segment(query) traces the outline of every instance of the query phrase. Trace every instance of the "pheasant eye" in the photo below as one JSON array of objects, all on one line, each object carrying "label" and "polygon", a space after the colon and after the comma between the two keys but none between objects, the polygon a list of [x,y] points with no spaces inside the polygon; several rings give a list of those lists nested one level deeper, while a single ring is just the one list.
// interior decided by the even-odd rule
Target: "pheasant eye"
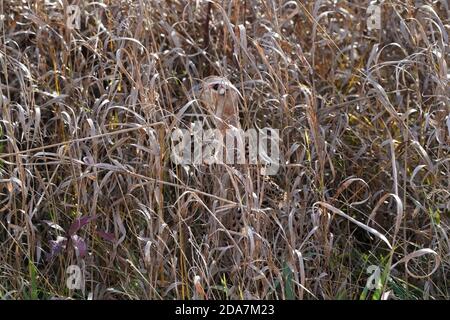
[{"label": "pheasant eye", "polygon": [[215,84],[211,87],[215,90],[218,90],[219,88],[219,84]]}]

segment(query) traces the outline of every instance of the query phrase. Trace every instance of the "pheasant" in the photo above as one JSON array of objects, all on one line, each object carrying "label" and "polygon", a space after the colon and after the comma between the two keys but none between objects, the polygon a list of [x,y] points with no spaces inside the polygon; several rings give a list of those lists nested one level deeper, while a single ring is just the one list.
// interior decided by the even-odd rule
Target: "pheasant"
[{"label": "pheasant", "polygon": [[[240,93],[232,84],[229,80],[223,77],[211,76],[204,79],[201,84],[197,89],[198,93],[198,99],[204,108],[210,119],[212,119],[212,127],[220,130],[222,142],[222,146],[225,142],[227,130],[234,129],[240,129],[241,127],[239,119],[239,103]],[[222,164],[218,168],[221,172],[221,176],[220,181],[222,184],[221,188],[222,196],[228,199],[231,196],[228,194],[231,186],[229,173],[227,174],[226,170]],[[231,221],[231,225],[237,228],[236,221]],[[236,220],[236,215],[231,215],[232,220]],[[223,155],[225,156],[227,150],[223,150]]]},{"label": "pheasant", "polygon": [[[237,88],[227,79],[223,77],[211,76],[204,79],[201,84],[194,89],[198,99],[212,119],[212,126],[220,130],[223,138],[225,139],[227,130],[234,129],[241,129],[239,110],[239,103],[242,96]],[[263,207],[271,207],[279,209],[280,204],[284,201],[285,193],[273,180],[270,176],[263,175],[261,180],[265,190],[264,194],[271,194],[270,199],[263,199],[261,203]],[[241,210],[238,207],[236,214],[230,214],[230,219],[227,219],[226,227],[229,227],[231,231],[240,232],[245,225]],[[230,171],[226,172],[224,168],[221,168],[222,174],[221,180],[222,184],[222,195],[228,199],[231,186],[230,179]],[[245,184],[244,180],[248,177],[241,171],[241,183]],[[246,159],[248,154],[248,149],[245,153]]]}]

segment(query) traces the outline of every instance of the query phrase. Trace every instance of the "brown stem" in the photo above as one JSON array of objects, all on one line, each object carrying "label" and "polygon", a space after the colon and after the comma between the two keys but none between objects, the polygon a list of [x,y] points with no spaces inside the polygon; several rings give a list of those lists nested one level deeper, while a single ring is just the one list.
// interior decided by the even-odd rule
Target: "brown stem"
[{"label": "brown stem", "polygon": [[209,27],[210,15],[212,7],[212,2],[209,2],[207,7],[206,18],[204,25],[204,36],[205,50],[209,45]]}]

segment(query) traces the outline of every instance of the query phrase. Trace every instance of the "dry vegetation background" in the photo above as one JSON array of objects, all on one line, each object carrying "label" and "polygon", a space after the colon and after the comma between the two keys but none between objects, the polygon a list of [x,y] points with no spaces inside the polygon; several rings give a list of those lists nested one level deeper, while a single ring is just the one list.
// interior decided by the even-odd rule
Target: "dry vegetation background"
[{"label": "dry vegetation background", "polygon": [[[0,297],[5,299],[54,298],[137,299],[450,299],[449,85],[449,7],[447,1],[383,1],[381,30],[367,31],[367,1],[325,1],[246,0],[212,1],[62,1],[0,0]],[[203,79],[211,75],[227,77],[239,90],[242,128],[269,127],[280,129],[282,163],[278,175],[266,179],[250,166],[175,166],[170,159],[170,133],[181,124],[186,105],[197,103],[189,92]],[[66,288],[66,268],[73,264],[85,267],[85,292]],[[77,3],[81,9],[81,29],[67,29],[64,6]],[[366,285],[369,265],[380,266],[382,287],[373,291]],[[224,188],[230,189],[227,201],[218,196]],[[230,183],[225,186],[223,169]]]}]

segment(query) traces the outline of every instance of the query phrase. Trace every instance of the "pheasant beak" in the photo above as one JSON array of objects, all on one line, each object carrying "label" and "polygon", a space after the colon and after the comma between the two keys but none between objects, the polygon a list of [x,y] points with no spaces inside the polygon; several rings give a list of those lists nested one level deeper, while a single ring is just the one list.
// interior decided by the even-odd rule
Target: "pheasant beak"
[{"label": "pheasant beak", "polygon": [[221,87],[220,87],[218,91],[219,95],[224,95],[225,93],[225,88]]}]

